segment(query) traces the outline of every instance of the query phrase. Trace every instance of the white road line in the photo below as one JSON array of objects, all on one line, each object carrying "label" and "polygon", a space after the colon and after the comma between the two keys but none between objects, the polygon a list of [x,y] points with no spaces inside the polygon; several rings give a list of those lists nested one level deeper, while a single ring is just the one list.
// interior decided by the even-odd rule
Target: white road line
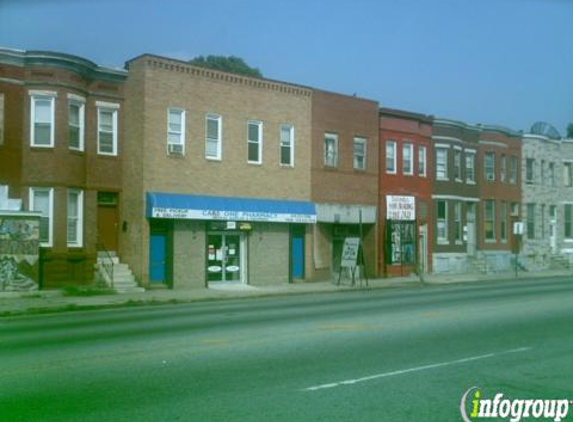
[{"label": "white road line", "polygon": [[518,353],[531,350],[531,347],[520,347],[522,348],[513,349],[505,351],[475,356],[451,361],[432,364],[400,370],[377,374],[360,378],[341,381],[309,387],[304,389],[306,391],[313,391],[337,387],[343,385],[350,385],[381,378],[405,374],[414,372],[461,364],[484,359],[487,359],[507,354]]}]

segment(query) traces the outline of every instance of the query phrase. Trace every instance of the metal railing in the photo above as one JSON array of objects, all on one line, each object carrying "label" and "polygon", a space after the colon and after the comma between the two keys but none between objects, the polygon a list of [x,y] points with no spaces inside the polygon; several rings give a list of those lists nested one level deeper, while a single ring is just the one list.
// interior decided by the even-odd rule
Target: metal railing
[{"label": "metal railing", "polygon": [[99,264],[106,274],[109,280],[111,289],[114,289],[114,266],[113,257],[103,244],[97,244],[97,259]]}]

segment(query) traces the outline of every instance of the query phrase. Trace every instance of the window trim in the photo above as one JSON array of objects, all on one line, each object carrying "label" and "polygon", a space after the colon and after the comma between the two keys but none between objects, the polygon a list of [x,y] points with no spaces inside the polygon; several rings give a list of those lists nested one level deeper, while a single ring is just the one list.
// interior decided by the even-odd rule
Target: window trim
[{"label": "window trim", "polygon": [[[414,146],[412,142],[407,141],[402,143],[402,173],[405,175],[409,176],[413,176],[414,174],[414,165],[415,161],[414,158]],[[406,165],[405,154],[404,154],[406,150],[409,150],[410,156],[409,162],[410,170],[409,172],[406,171],[405,166]]]},{"label": "window trim", "polygon": [[[386,140],[385,149],[385,161],[386,173],[389,174],[397,174],[397,140],[388,139]],[[388,147],[392,145],[393,153],[393,159],[392,161],[393,165],[393,170],[389,170],[387,165],[388,163]]]},{"label": "window trim", "polygon": [[[263,151],[263,122],[259,120],[248,120],[247,125],[247,163],[252,164],[260,165],[263,163],[263,159],[262,155]],[[258,144],[258,160],[249,160],[249,144],[256,143]],[[255,125],[259,127],[258,134],[258,139],[256,142],[249,139],[249,125]]]},{"label": "window trim", "polygon": [[[367,138],[359,136],[355,136],[354,138],[353,136],[353,152],[352,150],[353,158],[353,169],[359,171],[366,171],[367,169]],[[362,159],[363,159],[362,163],[363,163],[362,167],[357,167],[356,164],[356,159],[357,155],[356,154],[355,147],[357,143],[363,145],[363,152]]]},{"label": "window trim", "polygon": [[[81,152],[85,152],[85,102],[86,102],[85,98],[72,94],[68,94],[68,149]],[[80,146],[76,147],[70,145],[70,139],[69,135],[70,121],[69,117],[70,115],[70,107],[73,105],[79,107],[79,137],[78,142]]]},{"label": "window trim", "polygon": [[[30,146],[36,148],[54,148],[55,142],[55,106],[56,108],[55,100],[57,96],[57,93],[52,91],[37,91],[33,90],[28,92],[31,100],[30,105]],[[36,144],[35,137],[35,126],[36,110],[35,103],[40,100],[50,100],[50,140],[49,144]]]},{"label": "window trim", "polygon": [[[114,156],[118,156],[118,114],[119,106],[115,107],[111,107],[107,105],[102,105],[101,103],[97,102],[100,105],[97,105],[97,155]],[[101,131],[100,127],[101,117],[101,112],[108,112],[112,113],[112,152],[101,151],[100,135]]]},{"label": "window trim", "polygon": [[29,209],[34,212],[35,203],[35,192],[48,192],[48,242],[39,242],[40,246],[47,247],[53,247],[53,235],[54,201],[54,188],[50,187],[29,187]]},{"label": "window trim", "polygon": [[[182,150],[181,154],[183,155],[185,154],[186,134],[186,112],[184,108],[178,107],[167,107],[167,145],[178,145],[182,146]],[[179,132],[173,131],[170,128],[170,120],[171,114],[176,112],[179,113],[181,118],[181,128]],[[178,142],[171,142],[170,137],[171,134],[177,134],[179,139]]]},{"label": "window trim", "polygon": [[[528,184],[534,184],[535,182],[535,159],[533,158],[526,158],[526,172],[525,183]],[[530,162],[531,164],[531,170],[528,165]],[[531,178],[529,177],[529,173],[531,173]]]},{"label": "window trim", "polygon": [[[324,137],[324,166],[328,168],[338,168],[339,144],[339,138],[337,133],[325,132]],[[329,164],[327,158],[327,139],[334,140],[333,157],[333,165]]]},{"label": "window trim", "polygon": [[[427,177],[427,150],[426,146],[418,146],[418,176],[423,177]],[[423,167],[423,171],[419,171],[422,169]]]},{"label": "window trim", "polygon": [[457,245],[463,244],[463,235],[462,212],[462,202],[458,201],[454,203],[454,240]]},{"label": "window trim", "polygon": [[[484,154],[484,180],[487,182],[494,182],[496,179],[496,166],[495,162],[496,160],[496,156],[495,152],[491,151],[486,151]],[[491,157],[492,162],[491,163],[491,168],[488,168],[488,157]]]},{"label": "window trim", "polygon": [[[483,218],[484,226],[484,241],[487,243],[497,243],[496,216],[496,199],[484,199]],[[487,223],[488,221],[488,204],[492,205],[491,211],[492,237],[488,237]]]},{"label": "window trim", "polygon": [[[83,247],[83,229],[84,209],[83,190],[79,189],[67,189],[66,214],[66,239],[68,247],[79,248]],[[68,228],[70,219],[69,208],[69,202],[70,194],[77,194],[77,204],[78,214],[76,217],[76,241],[70,241],[69,236]]]},{"label": "window trim", "polygon": [[[470,151],[466,150],[464,156],[465,154],[465,164],[465,178],[466,184],[470,184],[475,185],[476,183],[476,152],[474,151]],[[471,159],[472,166],[471,167],[471,172],[468,171],[469,168],[467,164],[468,164],[468,159]],[[471,173],[471,179],[468,177]]]},{"label": "window trim", "polygon": [[[449,152],[450,148],[449,147],[441,146],[436,146],[435,149],[436,164],[435,166],[436,176],[436,180],[439,181],[449,181]],[[444,151],[445,155],[444,156],[445,160],[444,165],[444,176],[439,176],[438,173],[439,166],[438,153],[440,151]]]},{"label": "window trim", "polygon": [[[218,114],[214,113],[206,113],[204,122],[205,126],[205,145],[204,156],[206,160],[215,161],[222,161],[222,134],[223,130],[222,125],[222,116]],[[217,150],[215,156],[207,155],[207,145],[208,139],[214,139],[212,138],[208,138],[208,121],[210,120],[217,121],[217,139],[216,137],[217,145]]]},{"label": "window trim", "polygon": [[[526,224],[526,237],[528,240],[532,240],[536,239],[535,226],[536,226],[535,221],[536,217],[535,212],[536,214],[536,203],[527,203],[526,206],[526,220],[525,218]],[[530,222],[532,229],[530,232]],[[529,211],[532,209],[532,213]]]},{"label": "window trim", "polygon": [[[294,125],[285,123],[282,123],[279,128],[279,163],[281,167],[293,168],[295,164],[295,132]],[[288,128],[289,132],[289,144],[290,152],[289,157],[290,163],[286,164],[282,162],[282,151],[283,145],[281,135],[284,128]]]},{"label": "window trim", "polygon": [[[565,205],[564,203],[563,214],[563,232],[564,238],[567,242],[573,240],[573,203],[566,203]],[[569,221],[567,218],[567,210],[569,207]],[[569,236],[567,233],[567,227],[569,224]]]},{"label": "window trim", "polygon": [[507,159],[506,154],[501,154],[500,157],[500,173],[499,178],[501,183],[507,183],[507,178],[508,180],[507,173]]},{"label": "window trim", "polygon": [[[442,199],[438,199],[436,202],[436,239],[438,245],[450,245],[449,238],[449,232],[448,228],[449,224],[448,219],[448,200]],[[443,219],[444,221],[444,238],[439,236],[440,231],[438,225],[440,223],[439,210],[439,205],[440,201],[444,203],[444,207],[445,215]]]},{"label": "window trim", "polygon": [[509,184],[515,185],[517,184],[518,172],[518,160],[517,156],[513,155],[510,158],[510,162],[509,169],[510,167],[509,174]]}]

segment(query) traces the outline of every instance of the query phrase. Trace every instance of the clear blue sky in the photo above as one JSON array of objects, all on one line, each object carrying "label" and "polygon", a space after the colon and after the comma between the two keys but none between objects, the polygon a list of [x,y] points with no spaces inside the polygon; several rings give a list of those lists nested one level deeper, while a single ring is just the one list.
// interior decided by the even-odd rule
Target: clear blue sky
[{"label": "clear blue sky", "polygon": [[573,121],[573,0],[262,0],[148,0],[0,0],[0,45],[20,49],[43,49],[75,54],[107,66],[122,67],[126,60],[146,52],[183,59],[210,54],[240,56],[267,77],[378,100],[382,106],[396,108],[462,120],[470,123],[501,124],[517,130],[528,130],[536,120],[552,123],[563,134],[568,123]]}]

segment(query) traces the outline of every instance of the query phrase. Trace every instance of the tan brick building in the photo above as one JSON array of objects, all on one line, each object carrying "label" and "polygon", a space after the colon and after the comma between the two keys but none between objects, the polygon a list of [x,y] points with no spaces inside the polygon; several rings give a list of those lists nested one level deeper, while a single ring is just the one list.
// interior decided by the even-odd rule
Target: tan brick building
[{"label": "tan brick building", "polygon": [[311,224],[315,222],[314,206],[311,202],[311,90],[305,87],[191,66],[185,62],[149,55],[143,55],[128,61],[126,136],[123,188],[126,195],[121,219],[125,230],[121,239],[121,253],[144,285],[181,287],[202,286],[212,283],[230,281],[258,284],[282,283],[297,279],[306,279],[312,266],[307,251],[311,249]]}]

